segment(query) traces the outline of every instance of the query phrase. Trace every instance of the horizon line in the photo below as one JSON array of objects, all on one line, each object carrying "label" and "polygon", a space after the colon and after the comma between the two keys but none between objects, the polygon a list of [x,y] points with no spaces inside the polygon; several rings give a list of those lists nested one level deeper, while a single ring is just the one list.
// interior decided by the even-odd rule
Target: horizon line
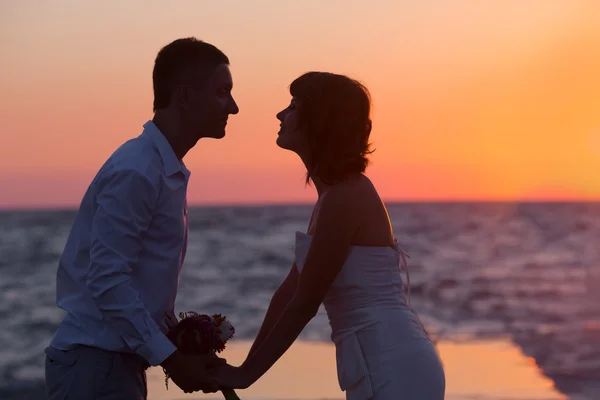
[{"label": "horizon line", "polygon": [[[540,198],[510,199],[487,199],[483,198],[463,199],[428,199],[402,199],[382,200],[386,206],[392,205],[411,204],[533,204],[573,204],[600,203],[600,198]],[[310,206],[316,203],[312,201],[301,200],[296,201],[230,202],[226,201],[222,202],[202,202],[188,203],[188,209],[197,208],[245,208],[268,207],[291,207]],[[75,205],[60,204],[54,205],[12,205],[0,206],[0,212],[54,211],[75,211],[79,209],[79,204]]]}]

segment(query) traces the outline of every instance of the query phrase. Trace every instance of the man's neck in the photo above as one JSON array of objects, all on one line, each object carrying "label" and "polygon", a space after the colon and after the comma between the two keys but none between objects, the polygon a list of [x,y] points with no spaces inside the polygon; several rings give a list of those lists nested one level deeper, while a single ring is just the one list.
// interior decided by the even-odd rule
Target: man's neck
[{"label": "man's neck", "polygon": [[170,124],[166,118],[162,118],[156,114],[152,120],[152,121],[167,140],[169,144],[173,150],[178,160],[182,160],[193,145],[191,146],[184,141],[185,136],[181,134],[179,129],[173,124]]}]

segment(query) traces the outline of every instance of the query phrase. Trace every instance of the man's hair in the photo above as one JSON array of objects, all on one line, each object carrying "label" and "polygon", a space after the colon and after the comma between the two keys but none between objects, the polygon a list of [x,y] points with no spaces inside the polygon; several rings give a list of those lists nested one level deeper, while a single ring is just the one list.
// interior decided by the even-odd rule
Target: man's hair
[{"label": "man's hair", "polygon": [[168,107],[170,102],[172,92],[177,86],[194,77],[198,78],[205,78],[212,73],[217,66],[223,64],[229,65],[229,59],[223,52],[213,45],[197,39],[194,37],[188,37],[175,40],[161,49],[156,57],[153,72],[153,80],[154,98],[153,111]]}]

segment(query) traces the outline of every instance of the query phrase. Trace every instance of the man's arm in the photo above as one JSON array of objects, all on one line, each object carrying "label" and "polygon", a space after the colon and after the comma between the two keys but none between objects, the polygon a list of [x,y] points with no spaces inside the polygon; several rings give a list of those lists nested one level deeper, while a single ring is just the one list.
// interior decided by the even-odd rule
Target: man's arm
[{"label": "man's arm", "polygon": [[105,321],[120,334],[129,347],[143,357],[152,365],[159,365],[176,350],[174,344],[163,334],[139,297],[139,293],[131,286],[131,272],[140,268],[138,256],[142,247],[141,239],[151,223],[154,205],[158,197],[158,188],[150,179],[140,172],[132,170],[114,172],[105,179],[96,199],[97,207],[93,220],[89,270],[87,278],[87,287],[94,299]]}]

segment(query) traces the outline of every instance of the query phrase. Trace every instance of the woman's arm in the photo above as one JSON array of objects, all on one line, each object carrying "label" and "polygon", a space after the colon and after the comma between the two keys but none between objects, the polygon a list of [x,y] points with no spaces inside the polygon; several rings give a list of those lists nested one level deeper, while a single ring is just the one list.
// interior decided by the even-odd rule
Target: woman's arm
[{"label": "woman's arm", "polygon": [[248,357],[249,359],[263,343],[281,315],[293,297],[296,291],[299,277],[299,273],[295,263],[285,279],[274,294],[271,300],[264,320],[249,352]]},{"label": "woman's arm", "polygon": [[216,378],[223,387],[246,388],[260,378],[288,349],[311,319],[315,316],[328,290],[345,262],[351,247],[352,240],[360,224],[361,212],[361,204],[353,188],[341,185],[332,188],[322,199],[320,211],[315,223],[311,245],[306,260],[299,277],[297,288],[292,299],[287,305],[261,346],[238,368],[227,366],[217,371]]}]

